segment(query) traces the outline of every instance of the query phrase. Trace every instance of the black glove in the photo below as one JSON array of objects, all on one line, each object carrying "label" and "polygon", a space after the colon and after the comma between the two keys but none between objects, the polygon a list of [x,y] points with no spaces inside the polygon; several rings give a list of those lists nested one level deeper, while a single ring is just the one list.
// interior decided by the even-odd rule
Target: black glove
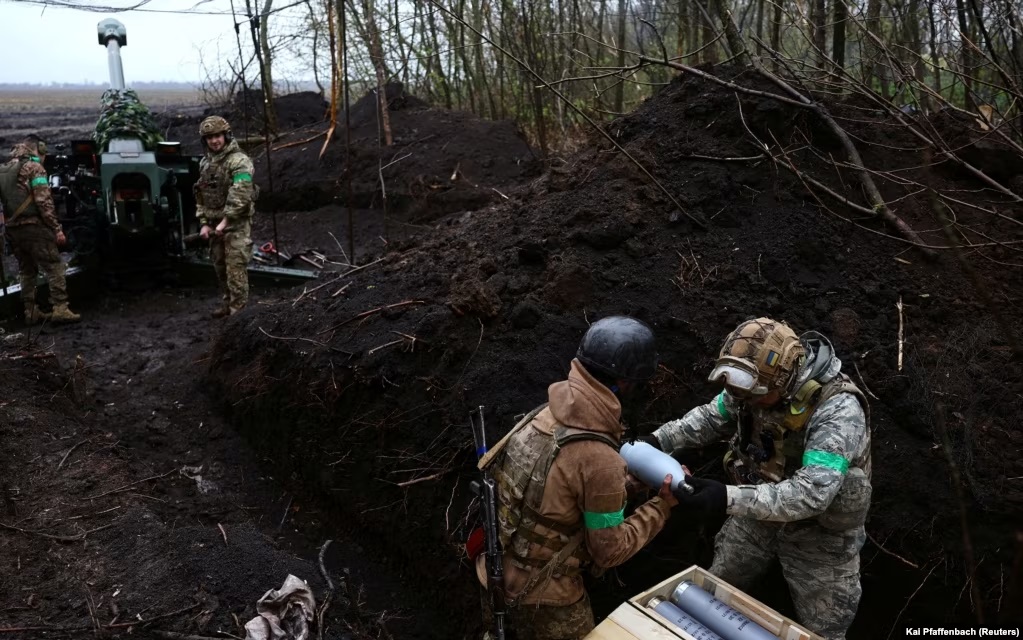
[{"label": "black glove", "polygon": [[691,494],[681,487],[673,493],[682,508],[701,512],[707,515],[725,516],[727,504],[727,489],[725,484],[709,479],[686,476],[686,483],[694,490]]},{"label": "black glove", "polygon": [[659,441],[655,435],[651,433],[642,436],[637,439],[641,441],[648,444],[656,449],[660,451],[662,450]]}]

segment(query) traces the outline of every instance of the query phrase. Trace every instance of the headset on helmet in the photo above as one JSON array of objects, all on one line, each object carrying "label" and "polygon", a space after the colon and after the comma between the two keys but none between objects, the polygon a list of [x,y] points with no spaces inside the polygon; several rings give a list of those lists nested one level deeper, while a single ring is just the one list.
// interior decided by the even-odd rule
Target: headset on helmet
[{"label": "headset on helmet", "polygon": [[736,397],[763,396],[777,390],[784,399],[791,395],[801,367],[805,360],[806,350],[793,330],[786,324],[767,318],[760,318],[741,323],[725,340],[714,368],[707,379],[712,382],[721,383]]},{"label": "headset on helmet", "polygon": [[645,381],[655,374],[658,361],[653,331],[648,325],[636,319],[625,316],[612,316],[600,320],[592,324],[582,339],[575,357],[592,373],[611,380]]}]

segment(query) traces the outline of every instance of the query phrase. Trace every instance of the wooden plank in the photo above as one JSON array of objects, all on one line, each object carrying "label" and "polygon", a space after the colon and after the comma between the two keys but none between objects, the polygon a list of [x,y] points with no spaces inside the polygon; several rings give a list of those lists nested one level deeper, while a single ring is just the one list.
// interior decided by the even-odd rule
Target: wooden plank
[{"label": "wooden plank", "polygon": [[[693,638],[681,630],[668,629],[658,620],[649,615],[653,611],[642,611],[629,603],[625,603],[613,612],[609,617],[625,630],[637,638],[643,640],[677,640],[681,638],[685,640],[693,640]],[[663,620],[660,616],[656,617]]]},{"label": "wooden plank", "polygon": [[635,636],[624,629],[613,620],[608,618],[595,627],[595,629],[585,636],[585,640],[637,640]]}]

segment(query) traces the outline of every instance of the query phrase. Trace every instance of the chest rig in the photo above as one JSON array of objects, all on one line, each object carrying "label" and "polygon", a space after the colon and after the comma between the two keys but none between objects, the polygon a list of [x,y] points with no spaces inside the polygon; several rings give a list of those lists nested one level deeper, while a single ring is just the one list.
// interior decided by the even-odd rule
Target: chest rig
[{"label": "chest rig", "polygon": [[229,158],[239,151],[233,151],[210,159],[201,163],[199,179],[196,184],[196,194],[201,205],[212,210],[222,209],[226,204],[228,193],[232,184],[232,176],[228,173],[227,165]]},{"label": "chest rig", "polygon": [[725,468],[735,484],[778,483],[794,474],[802,465],[806,437],[805,428],[817,408],[832,397],[842,393],[851,393],[857,397],[869,420],[869,410],[866,398],[847,376],[841,374],[829,382],[822,384],[814,380],[807,381],[796,393],[790,401],[777,408],[766,410],[753,409],[744,403],[738,418],[738,430],[724,459]]},{"label": "chest rig", "polygon": [[[529,424],[547,405],[541,405],[520,421],[524,428],[516,428],[517,433],[508,442],[500,456],[494,460],[495,467],[494,476],[499,489],[498,523],[500,530],[500,543],[511,562],[523,569],[547,567],[548,559],[530,554],[530,545],[535,544],[550,550],[548,556],[558,553],[583,532],[583,522],[568,524],[556,521],[544,515],[540,511],[549,472],[560,450],[576,442],[588,440],[600,441],[617,451],[621,446],[611,435],[557,425],[552,435],[535,428],[529,428]],[[584,545],[577,544],[565,561],[573,557],[576,562],[561,566],[555,571],[561,575],[572,576],[581,573],[581,566],[590,559]]]}]

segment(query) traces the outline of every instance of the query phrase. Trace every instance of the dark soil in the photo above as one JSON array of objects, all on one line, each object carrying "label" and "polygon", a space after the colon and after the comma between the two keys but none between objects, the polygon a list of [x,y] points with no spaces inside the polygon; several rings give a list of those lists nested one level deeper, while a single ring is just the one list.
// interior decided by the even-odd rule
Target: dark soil
[{"label": "dark soil", "polygon": [[[278,588],[289,573],[308,581],[321,603],[326,588],[315,557],[325,538],[335,538],[324,559],[338,589],[327,617],[326,638],[378,637],[383,610],[367,608],[364,597],[385,603],[399,578],[330,526],[331,516],[291,489],[287,472],[247,446],[213,409],[205,388],[192,372],[206,361],[212,324],[206,315],[217,299],[211,291],[170,289],[134,299],[113,295],[83,309],[83,323],[70,327],[3,333],[0,361],[9,392],[0,404],[0,468],[3,472],[0,591],[0,627],[34,628],[8,637],[36,638],[91,634],[95,623],[111,626],[107,637],[147,637],[152,628],[211,635],[220,630],[244,636],[239,626],[255,616],[255,603],[267,590]],[[185,475],[186,467],[201,467],[200,479]]]},{"label": "dark soil", "polygon": [[[435,231],[393,247],[382,262],[310,295],[289,294],[233,317],[217,339],[207,371],[219,408],[276,464],[343,515],[367,548],[395,558],[408,594],[449,616],[446,629],[417,625],[415,637],[453,637],[478,619],[477,590],[458,546],[471,520],[467,483],[474,466],[466,413],[484,404],[493,440],[544,398],[547,385],[562,378],[587,323],[613,313],[633,314],[656,327],[663,366],[649,402],[630,419],[643,432],[714,396],[704,377],[724,335],[746,317],[768,314],[831,336],[849,374],[872,395],[875,495],[863,557],[864,599],[850,638],[882,638],[897,624],[929,626],[1006,618],[1020,611],[1020,550],[1023,382],[1001,319],[1020,317],[1020,273],[1012,244],[972,249],[966,258],[975,277],[966,276],[950,250],[930,260],[879,224],[809,195],[803,184],[767,160],[739,162],[696,160],[691,155],[738,157],[758,154],[747,133],[786,144],[791,162],[847,197],[863,202],[856,175],[825,164],[842,153],[834,137],[813,115],[766,98],[741,97],[741,114],[733,91],[693,78],[679,80],[607,129],[709,228],[701,231],[626,159],[601,140],[511,195],[509,203],[439,219]],[[932,246],[947,241],[928,195],[906,178],[1017,219],[1023,211],[949,163],[926,156],[906,131],[858,104],[832,104],[831,109],[859,142],[868,165],[892,172],[880,187],[902,217]],[[695,563],[708,565],[715,526],[677,514],[655,545],[593,586],[598,616],[659,579]],[[1017,224],[967,207],[953,206],[959,231],[970,242],[1015,242],[1023,237]],[[722,445],[683,455],[689,467],[717,476]],[[753,594],[791,613],[777,572]],[[959,509],[965,510],[975,566],[966,566]],[[904,305],[903,365],[898,367],[900,300]],[[963,482],[952,482],[942,434]],[[921,122],[952,135],[958,122]],[[743,76],[738,81],[774,92],[774,87]],[[314,172],[309,163],[291,173],[293,179]],[[968,575],[974,574],[975,594],[964,596]]]},{"label": "dark soil", "polygon": [[[425,220],[444,213],[478,208],[502,199],[501,192],[534,174],[536,161],[521,131],[511,121],[485,121],[469,113],[432,108],[416,98],[405,94],[400,84],[390,84],[387,90],[393,145],[387,148],[380,143],[375,93],[369,93],[351,106],[351,203],[357,208],[374,208]],[[347,201],[346,150],[343,113],[338,116],[339,125],[321,160],[326,124],[319,124],[283,134],[270,156],[274,179],[272,194],[267,179],[265,154],[256,155],[256,177],[263,191],[261,206],[265,209],[302,210]]]}]

